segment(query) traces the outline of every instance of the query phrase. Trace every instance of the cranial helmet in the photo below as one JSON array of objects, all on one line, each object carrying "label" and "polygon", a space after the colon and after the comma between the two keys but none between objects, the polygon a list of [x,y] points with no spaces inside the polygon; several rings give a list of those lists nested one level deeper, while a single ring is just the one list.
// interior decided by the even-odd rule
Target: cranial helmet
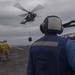
[{"label": "cranial helmet", "polygon": [[7,42],[7,40],[3,40],[3,42]]},{"label": "cranial helmet", "polygon": [[55,34],[61,34],[63,31],[62,23],[61,19],[57,16],[47,16],[43,23],[40,25],[40,29],[42,33]]}]

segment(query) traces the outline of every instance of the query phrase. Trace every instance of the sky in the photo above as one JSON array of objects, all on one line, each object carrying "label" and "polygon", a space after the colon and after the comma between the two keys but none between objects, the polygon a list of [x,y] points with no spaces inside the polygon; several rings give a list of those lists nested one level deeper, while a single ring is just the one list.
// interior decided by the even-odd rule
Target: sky
[{"label": "sky", "polygon": [[[6,40],[12,45],[26,45],[31,44],[36,40],[43,36],[43,35],[40,31],[39,27],[41,23],[42,23],[46,16],[55,15],[60,17],[62,21],[62,23],[65,23],[75,19],[75,8],[74,10],[75,5],[75,1],[73,0],[0,0],[0,41]],[[29,11],[31,11],[39,4],[41,4],[44,8],[41,10],[34,12],[40,16],[41,17],[36,17],[36,20],[35,21],[31,23],[27,23],[26,25],[21,25],[20,23],[24,18],[19,16],[19,15],[27,13],[23,11],[17,8],[16,9],[13,5],[16,3],[18,3],[22,6]],[[65,28],[62,34],[63,35],[69,33],[73,33],[75,32],[75,28],[73,27],[69,28]],[[31,35],[32,39],[32,42],[29,42],[28,39]]]}]

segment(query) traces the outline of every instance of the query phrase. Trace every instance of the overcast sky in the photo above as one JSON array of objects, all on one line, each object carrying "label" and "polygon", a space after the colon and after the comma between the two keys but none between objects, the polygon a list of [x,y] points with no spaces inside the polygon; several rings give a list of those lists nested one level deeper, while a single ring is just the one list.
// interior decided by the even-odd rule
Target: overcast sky
[{"label": "overcast sky", "polygon": [[[64,23],[75,19],[75,1],[73,0],[0,0],[0,41],[2,41],[6,39],[11,45],[22,45],[20,44],[24,45],[33,43],[34,41],[44,35],[40,32],[39,28],[39,25],[43,22],[44,18],[49,15],[55,15],[59,16],[62,20],[62,23]],[[25,25],[21,25],[20,22],[24,19],[21,17],[17,15],[19,15],[27,13],[23,11],[19,9],[18,9],[13,6],[16,3],[20,3],[23,7],[29,11],[31,11],[39,4],[40,4],[45,8],[41,10],[34,12],[41,16],[41,17],[38,18],[37,16],[36,20],[32,23],[28,23]],[[75,31],[75,30],[74,26],[73,28],[68,28],[64,29],[63,35],[64,34],[71,33]],[[30,33],[33,40],[32,42],[29,42],[28,39],[30,35]]]}]

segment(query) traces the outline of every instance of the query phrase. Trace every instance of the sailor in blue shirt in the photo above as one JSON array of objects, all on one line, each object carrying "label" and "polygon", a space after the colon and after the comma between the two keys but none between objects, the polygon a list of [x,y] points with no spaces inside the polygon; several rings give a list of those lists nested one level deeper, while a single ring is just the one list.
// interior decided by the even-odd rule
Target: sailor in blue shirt
[{"label": "sailor in blue shirt", "polygon": [[57,34],[61,34],[63,31],[62,23],[61,19],[57,16],[51,15],[53,16],[47,16],[43,23],[40,26],[40,28],[41,32],[45,34],[45,35],[33,43],[31,47],[30,47],[28,60],[27,69],[27,75],[74,75],[75,67],[75,43],[71,40],[66,38],[60,37],[62,36],[57,36]]}]

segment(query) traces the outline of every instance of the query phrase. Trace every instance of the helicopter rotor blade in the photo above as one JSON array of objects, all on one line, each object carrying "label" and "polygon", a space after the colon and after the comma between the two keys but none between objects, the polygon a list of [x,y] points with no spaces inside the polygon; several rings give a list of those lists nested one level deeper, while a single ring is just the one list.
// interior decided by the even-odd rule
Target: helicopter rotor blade
[{"label": "helicopter rotor blade", "polygon": [[31,11],[34,12],[40,10],[44,8],[43,6],[39,4],[40,5],[38,5]]},{"label": "helicopter rotor blade", "polygon": [[21,17],[25,17],[27,14],[28,13],[19,15]]},{"label": "helicopter rotor blade", "polygon": [[28,12],[30,11],[28,11],[24,8],[18,3],[15,3],[13,6],[24,11]]}]

